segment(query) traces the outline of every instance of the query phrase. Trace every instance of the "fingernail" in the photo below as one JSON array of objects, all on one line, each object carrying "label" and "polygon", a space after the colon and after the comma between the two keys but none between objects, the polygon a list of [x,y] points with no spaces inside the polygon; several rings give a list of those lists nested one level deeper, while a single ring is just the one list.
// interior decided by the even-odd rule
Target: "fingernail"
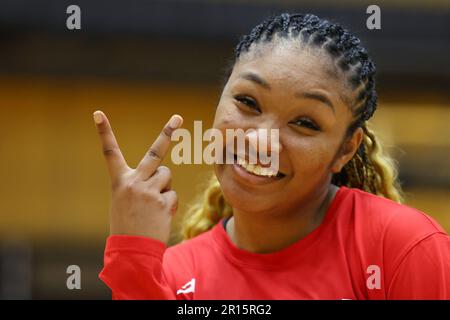
[{"label": "fingernail", "polygon": [[103,119],[102,115],[101,114],[101,113],[96,111],[96,112],[93,113],[94,122],[97,124],[98,124],[102,123]]},{"label": "fingernail", "polygon": [[172,128],[178,128],[181,124],[181,118],[178,116],[174,116],[170,119],[169,126]]}]

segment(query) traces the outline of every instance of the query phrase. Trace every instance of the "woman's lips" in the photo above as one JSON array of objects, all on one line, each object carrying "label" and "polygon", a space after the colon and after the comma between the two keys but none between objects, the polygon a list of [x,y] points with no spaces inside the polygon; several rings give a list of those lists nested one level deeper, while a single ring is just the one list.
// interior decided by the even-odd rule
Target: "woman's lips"
[{"label": "woman's lips", "polygon": [[284,174],[279,173],[278,175],[270,177],[266,176],[257,175],[248,171],[243,167],[235,162],[235,163],[229,165],[237,178],[244,183],[254,185],[261,185],[270,183],[275,182],[283,178]]}]

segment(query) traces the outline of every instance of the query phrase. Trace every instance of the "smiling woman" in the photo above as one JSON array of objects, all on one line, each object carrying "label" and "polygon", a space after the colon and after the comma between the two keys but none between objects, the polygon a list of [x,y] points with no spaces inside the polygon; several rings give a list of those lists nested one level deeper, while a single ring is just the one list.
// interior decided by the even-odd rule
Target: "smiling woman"
[{"label": "smiling woman", "polygon": [[168,147],[168,136],[182,121],[174,116],[136,170],[126,168],[106,118],[100,113],[96,114],[99,133],[108,146],[103,150],[112,167],[121,164],[123,173],[112,170],[118,182],[113,191],[111,233],[105,249],[105,265],[99,277],[112,289],[114,299],[448,299],[450,283],[450,239],[443,229],[425,213],[402,204],[402,193],[396,178],[396,170],[391,159],[383,154],[381,147],[367,123],[376,110],[375,66],[358,39],[339,25],[310,14],[286,14],[266,19],[240,41],[216,110],[213,128],[223,133],[223,151],[233,142],[225,133],[229,129],[246,131],[249,144],[261,138],[259,129],[278,129],[280,139],[268,146],[268,152],[277,154],[279,161],[278,175],[262,175],[262,163],[248,164],[248,155],[236,158],[234,163],[214,163],[214,177],[201,199],[186,216],[183,227],[185,242],[166,248],[171,208],[175,207],[173,195],[165,202],[170,186],[170,177],[167,168],[157,166]]}]

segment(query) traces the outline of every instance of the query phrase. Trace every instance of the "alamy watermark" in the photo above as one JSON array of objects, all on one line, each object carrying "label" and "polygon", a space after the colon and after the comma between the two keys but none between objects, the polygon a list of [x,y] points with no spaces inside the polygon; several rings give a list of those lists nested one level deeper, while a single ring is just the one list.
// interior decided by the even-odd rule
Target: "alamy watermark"
[{"label": "alamy watermark", "polygon": [[[81,30],[81,9],[78,5],[72,4],[67,7],[66,12],[69,15],[66,20],[66,27],[70,30]],[[381,29],[381,8],[377,5],[369,5],[366,10],[366,14],[371,14],[366,20],[366,27],[370,30],[378,29],[377,30]]]},{"label": "alamy watermark", "polygon": [[[255,165],[261,165],[272,173],[278,172],[279,168],[279,129],[263,129],[263,128],[243,130],[244,129],[225,129],[225,137],[221,130],[214,128],[207,129],[203,134],[201,121],[194,121],[194,132],[193,137],[187,129],[181,128],[177,129],[172,133],[171,140],[179,142],[172,149],[171,156],[172,162],[177,165],[182,164],[232,164],[238,161],[245,161],[245,163]],[[203,142],[207,142],[208,144],[203,150]]]},{"label": "alamy watermark", "polygon": [[67,278],[66,283],[66,285],[67,289],[72,290],[76,289],[79,290],[81,289],[81,270],[79,266],[77,265],[69,265],[66,270],[66,273],[71,275]]},{"label": "alamy watermark", "polygon": [[77,5],[69,5],[66,10],[66,14],[71,14],[67,17],[66,22],[66,27],[70,30],[75,30],[73,29],[80,30],[81,28],[81,10],[79,6]]},{"label": "alamy watermark", "polygon": [[367,7],[366,12],[366,13],[371,15],[366,19],[366,27],[370,30],[379,29],[377,30],[381,29],[381,10],[379,6],[377,5],[371,5]]}]

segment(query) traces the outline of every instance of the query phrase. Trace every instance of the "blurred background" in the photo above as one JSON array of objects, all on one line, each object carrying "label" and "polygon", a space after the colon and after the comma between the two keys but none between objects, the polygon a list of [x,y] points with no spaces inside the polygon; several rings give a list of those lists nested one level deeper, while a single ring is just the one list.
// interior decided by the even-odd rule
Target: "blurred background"
[{"label": "blurred background", "polygon": [[[329,1],[251,1],[224,0],[204,1],[172,0],[157,1],[119,0],[100,1],[0,0],[0,299],[110,299],[110,290],[97,278],[102,266],[104,244],[108,233],[109,181],[91,113],[101,108],[109,117],[129,165],[136,165],[171,114],[178,113],[184,116],[186,128],[193,129],[193,120],[202,120],[204,128],[210,128],[220,93],[223,70],[241,34],[246,33],[268,15],[285,11],[310,12],[339,22],[360,37],[377,64],[379,103],[372,125],[400,165],[400,178],[407,195],[407,204],[423,211],[435,218],[446,230],[450,232],[450,86],[450,6],[448,1]],[[205,165],[176,166],[166,160],[174,175],[173,185],[180,198],[179,218],[185,210],[186,206],[201,190],[201,185],[213,169]],[[381,30],[368,30],[366,9],[371,3],[381,7]],[[81,30],[68,30],[66,7],[76,3],[81,9]],[[81,269],[81,290],[68,290],[66,285],[68,265],[78,265]]]}]

